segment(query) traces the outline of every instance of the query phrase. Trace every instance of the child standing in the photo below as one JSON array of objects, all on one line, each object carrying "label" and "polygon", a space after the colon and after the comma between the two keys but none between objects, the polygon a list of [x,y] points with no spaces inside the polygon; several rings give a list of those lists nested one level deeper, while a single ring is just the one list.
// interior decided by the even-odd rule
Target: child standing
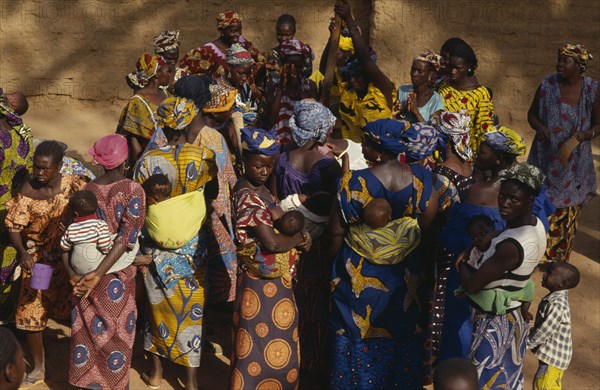
[{"label": "child standing", "polygon": [[571,264],[562,262],[551,262],[539,266],[544,273],[541,284],[551,292],[543,298],[538,307],[535,322],[527,341],[527,347],[535,354],[539,361],[539,366],[534,378],[533,389],[538,390],[561,389],[561,382],[563,374],[570,362],[572,354],[571,319],[568,298],[568,290],[577,286],[580,279],[579,271]]}]

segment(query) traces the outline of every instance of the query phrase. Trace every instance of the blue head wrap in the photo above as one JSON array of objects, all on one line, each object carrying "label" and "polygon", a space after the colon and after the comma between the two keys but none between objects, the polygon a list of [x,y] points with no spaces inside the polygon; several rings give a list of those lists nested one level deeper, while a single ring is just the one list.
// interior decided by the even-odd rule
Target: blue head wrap
[{"label": "blue head wrap", "polygon": [[405,135],[408,139],[408,146],[406,152],[406,156],[414,160],[419,160],[431,156],[438,147],[444,150],[446,142],[445,136],[437,130],[434,126],[424,123],[417,122],[417,123],[412,124],[411,128],[406,131]]},{"label": "blue head wrap", "polygon": [[[340,68],[340,73],[345,80],[353,76],[363,73],[363,69],[359,62],[358,58],[355,54],[354,56],[350,57],[346,63]],[[370,57],[373,62],[377,64],[377,55],[375,51],[370,48]]]},{"label": "blue head wrap", "polygon": [[369,123],[364,127],[364,133],[372,143],[379,146],[379,148],[389,153],[396,155],[406,152],[408,147],[408,139],[407,135],[411,135],[406,133],[411,129],[409,122],[390,119],[379,119]]},{"label": "blue head wrap", "polygon": [[289,120],[289,126],[291,130],[291,137],[298,146],[302,146],[311,140],[315,140],[320,143],[323,143],[327,137],[329,131],[335,123],[336,119],[329,109],[324,106],[320,103],[313,100],[301,100],[294,106],[294,113]]},{"label": "blue head wrap", "polygon": [[242,148],[243,150],[253,154],[261,154],[269,156],[272,156],[280,152],[280,145],[276,137],[276,132],[253,127],[245,127],[241,129],[241,136]]}]

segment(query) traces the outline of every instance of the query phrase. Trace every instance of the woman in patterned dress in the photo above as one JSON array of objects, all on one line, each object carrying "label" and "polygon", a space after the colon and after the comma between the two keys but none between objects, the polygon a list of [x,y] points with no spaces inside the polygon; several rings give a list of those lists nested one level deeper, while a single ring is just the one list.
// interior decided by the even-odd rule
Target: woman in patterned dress
[{"label": "woman in patterned dress", "polygon": [[[424,283],[425,261],[415,249],[422,231],[428,228],[436,215],[437,201],[430,172],[418,164],[409,165],[398,162],[398,154],[407,152],[408,138],[416,136],[416,130],[407,127],[406,123],[388,119],[381,119],[370,123],[364,128],[363,153],[366,159],[375,163],[374,167],[344,174],[339,184],[338,201],[330,219],[331,251],[335,257],[332,275],[332,309],[329,328],[333,335],[333,356],[331,372],[331,388],[358,388],[363,389],[382,388],[421,389],[423,384],[425,340],[424,334],[428,312],[427,308],[428,289]],[[363,224],[363,210],[375,198],[386,198],[393,210],[390,224],[376,231],[379,235],[376,247],[395,251],[389,254],[394,261],[384,264],[380,263],[381,256],[375,255],[360,244],[361,234],[354,234]]]},{"label": "woman in patterned dress", "polygon": [[274,274],[270,272],[277,268],[265,258],[275,258],[287,264],[293,264],[298,256],[296,249],[309,250],[311,245],[310,235],[302,232],[290,237],[279,234],[273,229],[273,220],[278,208],[275,200],[265,185],[272,171],[275,157],[279,150],[275,134],[260,129],[244,128],[242,132],[242,144],[244,151],[245,175],[236,183],[234,200],[235,214],[235,232],[238,243],[238,258],[243,268],[238,277],[237,299],[234,305],[234,349],[231,367],[231,390],[264,388],[293,389],[297,388],[300,364],[298,326],[298,314],[292,288],[292,273],[293,265]]},{"label": "woman in patterned dress", "polygon": [[136,64],[136,70],[127,76],[127,80],[134,84],[138,88],[122,111],[116,132],[127,137],[129,154],[127,174],[131,175],[131,170],[143,152],[156,129],[156,110],[158,105],[167,97],[164,91],[160,87],[168,86],[170,81],[169,66],[160,55],[151,55],[146,53],[141,56]]},{"label": "woman in patterned dress", "polygon": [[93,192],[98,201],[98,218],[104,220],[108,225],[111,233],[116,235],[113,246],[97,269],[83,276],[75,274],[68,264],[68,257],[62,257],[72,282],[75,286],[71,319],[72,332],[71,336],[69,382],[78,388],[119,390],[128,388],[137,314],[135,299],[135,283],[136,267],[132,265],[117,272],[107,273],[117,259],[134,248],[144,222],[145,214],[145,195],[140,185],[124,177],[124,164],[128,157],[127,142],[124,136],[117,135],[109,135],[98,140],[89,152],[93,157],[93,161],[104,169],[104,174],[86,185],[85,189]]},{"label": "woman in patterned dress", "polygon": [[494,124],[493,113],[493,105],[490,94],[489,89],[479,84],[473,75],[477,67],[477,59],[473,50],[467,43],[453,46],[446,69],[448,78],[440,82],[437,87],[437,91],[444,101],[445,110],[458,113],[466,109],[471,118],[470,127],[470,147],[476,153],[484,133],[491,130]]},{"label": "woman in patterned dress", "polygon": [[[201,361],[206,282],[207,231],[211,225],[206,223],[193,237],[177,248],[166,248],[150,238],[146,249],[152,253],[153,261],[144,276],[144,282],[149,305],[144,326],[144,349],[151,353],[152,368],[149,374],[142,374],[142,379],[150,386],[159,386],[163,375],[162,358],[186,367],[185,389],[192,390],[198,389],[197,371]],[[217,172],[214,153],[206,147],[187,143],[189,125],[199,112],[193,100],[179,97],[172,97],[166,99],[157,109],[159,128],[149,146],[150,150],[145,153],[135,168],[134,179],[141,184],[154,174],[165,174],[172,185],[171,200],[196,195],[203,189],[207,204],[214,198]],[[174,278],[164,271],[170,266],[174,268],[182,263],[189,264],[185,273],[177,271]],[[197,209],[204,205],[188,202],[189,207]],[[179,208],[176,213],[187,213],[186,208]],[[193,202],[204,202],[193,197]]]},{"label": "woman in patterned dress", "polygon": [[[569,261],[576,231],[578,217],[582,208],[596,192],[596,174],[593,162],[591,140],[600,134],[600,90],[598,82],[583,75],[591,56],[583,45],[566,44],[558,50],[557,73],[547,76],[539,86],[528,113],[529,124],[537,131],[528,159],[529,163],[540,168],[546,176],[549,197],[557,209],[550,219],[551,228],[549,232],[546,259]],[[574,137],[579,144],[573,151],[565,165],[560,164],[561,146]]]},{"label": "woman in patterned dress", "polygon": [[[4,221],[7,211],[7,203],[12,197],[16,196],[31,169],[33,151],[31,130],[4,100],[5,95],[0,87],[0,221]],[[16,249],[11,246],[7,237],[5,224],[0,224],[0,255],[2,260],[0,264],[0,304],[3,308],[0,318],[0,323],[11,320],[14,315],[18,290],[18,283],[12,279],[18,263]]]},{"label": "woman in patterned dress", "polygon": [[[16,249],[18,259],[23,270],[21,287],[16,315],[17,328],[27,332],[27,341],[33,357],[33,369],[24,381],[27,387],[44,380],[45,363],[42,333],[46,326],[49,315],[62,319],[68,318],[69,310],[68,296],[69,282],[65,270],[60,261],[60,252],[59,241],[64,231],[64,215],[70,195],[85,186],[85,180],[79,176],[59,173],[63,155],[63,149],[59,143],[54,141],[44,141],[37,147],[33,157],[32,178],[24,184],[16,197],[12,198],[7,204],[6,226],[12,246]],[[50,288],[43,291],[30,288],[32,267],[35,263],[48,264],[54,267]]]},{"label": "woman in patterned dress", "polygon": [[224,78],[229,70],[226,61],[226,52],[234,43],[238,43],[251,53],[254,60],[258,63],[262,63],[262,57],[251,42],[242,37],[242,20],[240,15],[232,10],[226,10],[218,15],[216,19],[219,37],[208,43],[200,47],[195,48],[186,53],[179,62],[179,67],[189,75],[207,75],[215,79]]}]

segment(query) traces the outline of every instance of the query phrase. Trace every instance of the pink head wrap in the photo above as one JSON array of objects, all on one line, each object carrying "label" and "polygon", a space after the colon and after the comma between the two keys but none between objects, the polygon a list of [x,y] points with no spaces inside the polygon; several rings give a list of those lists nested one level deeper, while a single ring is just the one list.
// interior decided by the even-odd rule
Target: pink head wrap
[{"label": "pink head wrap", "polygon": [[128,151],[127,140],[123,135],[112,134],[103,137],[96,141],[93,147],[88,150],[88,154],[93,158],[92,163],[95,165],[99,165],[108,170],[113,169],[121,165],[128,158]]}]

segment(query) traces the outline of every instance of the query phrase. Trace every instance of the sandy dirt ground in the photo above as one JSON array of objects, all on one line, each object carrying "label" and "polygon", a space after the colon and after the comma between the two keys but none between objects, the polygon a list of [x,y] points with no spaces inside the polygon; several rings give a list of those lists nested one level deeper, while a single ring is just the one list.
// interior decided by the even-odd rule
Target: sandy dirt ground
[{"label": "sandy dirt ground", "polygon": [[[578,267],[582,276],[580,285],[570,293],[570,300],[573,328],[574,354],[572,362],[563,379],[563,388],[577,390],[600,389],[600,203],[600,198],[596,197],[585,207],[580,220],[572,263]],[[69,155],[88,160],[85,152],[100,136],[114,132],[116,120],[121,107],[121,103],[114,103],[106,108],[91,110],[84,108],[76,110],[65,107],[64,112],[48,112],[32,108],[25,118],[38,138],[53,138],[66,142],[70,148]],[[207,341],[221,345],[213,352],[204,354],[199,372],[199,382],[202,389],[222,389],[227,387],[229,367],[228,352],[222,353],[222,348],[229,349],[229,315],[207,312],[206,325]],[[46,385],[30,388],[60,390],[73,388],[68,384],[68,356],[70,329],[53,322],[45,334],[46,356]],[[134,390],[149,388],[140,380],[140,373],[149,370],[149,361],[144,358],[140,339],[135,346],[132,365],[130,388]],[[161,389],[181,389],[185,375],[183,367],[167,363]],[[528,353],[525,362],[525,389],[531,389],[531,382],[538,364],[534,356]],[[542,274],[536,273],[532,276],[536,282],[536,297],[531,310],[535,310],[540,300],[547,292],[540,284]],[[593,153],[597,174],[600,166],[600,140],[595,139]],[[529,145],[532,137],[531,132],[526,132],[525,137]]]}]

